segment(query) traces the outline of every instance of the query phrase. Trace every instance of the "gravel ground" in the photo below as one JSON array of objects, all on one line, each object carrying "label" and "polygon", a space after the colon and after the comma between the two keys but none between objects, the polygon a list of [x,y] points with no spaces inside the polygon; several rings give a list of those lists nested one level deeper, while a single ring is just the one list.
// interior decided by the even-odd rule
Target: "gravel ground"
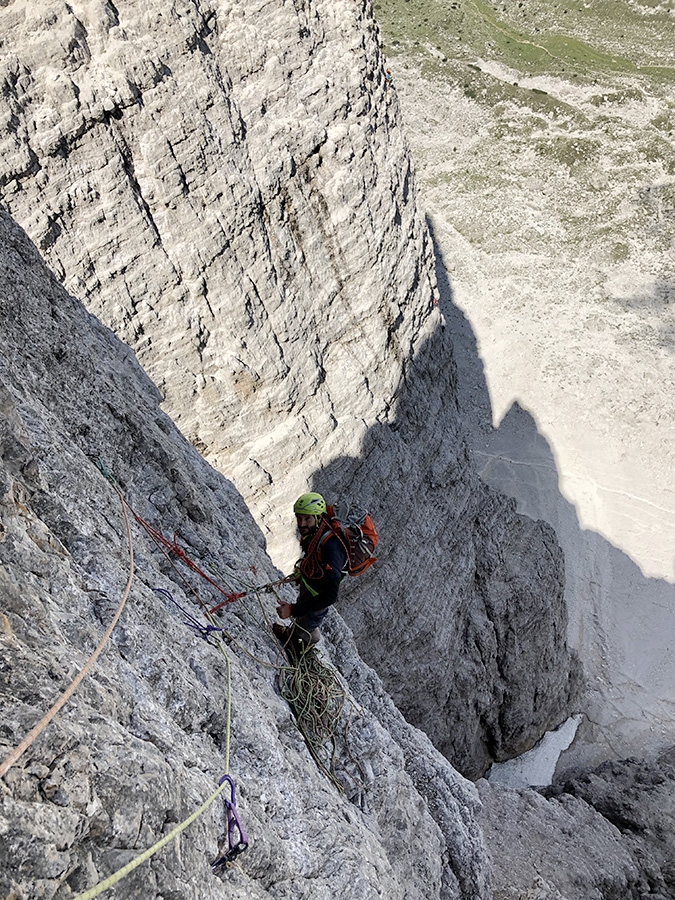
[{"label": "gravel ground", "polygon": [[[555,49],[544,62],[505,51],[505,35],[516,36],[520,47],[560,48],[563,26],[544,18],[545,4],[526,3],[541,29],[511,22],[483,3],[457,3],[445,8],[464,20],[433,20],[440,8],[429,2],[397,5],[395,0],[378,13],[418,175],[418,186],[437,247],[442,309],[452,332],[472,453],[485,479],[518,499],[520,511],[553,524],[566,552],[570,643],[579,650],[589,679],[584,721],[559,770],[623,755],[648,753],[670,745],[675,737],[675,568],[675,490],[672,475],[675,452],[675,258],[674,68],[662,40],[670,5],[615,4],[633,19],[632,44],[623,39],[620,20],[608,23],[601,41],[592,23],[570,18],[567,50]],[[466,30],[466,16],[479,10],[483,29]],[[423,28],[418,42],[403,39],[407,29]]]}]

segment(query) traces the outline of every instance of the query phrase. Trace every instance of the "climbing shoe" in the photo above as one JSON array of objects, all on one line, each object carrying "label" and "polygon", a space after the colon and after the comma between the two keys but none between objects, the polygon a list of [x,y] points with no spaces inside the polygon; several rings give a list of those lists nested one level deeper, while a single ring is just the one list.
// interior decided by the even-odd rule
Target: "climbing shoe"
[{"label": "climbing shoe", "polygon": [[320,641],[321,637],[320,629],[317,627],[310,631],[307,630],[297,625],[295,629],[294,640],[303,647],[311,647],[315,645]]},{"label": "climbing shoe", "polygon": [[294,634],[295,630],[294,626],[287,627],[277,623],[274,623],[272,627],[273,632],[284,648],[296,643],[294,639]]}]

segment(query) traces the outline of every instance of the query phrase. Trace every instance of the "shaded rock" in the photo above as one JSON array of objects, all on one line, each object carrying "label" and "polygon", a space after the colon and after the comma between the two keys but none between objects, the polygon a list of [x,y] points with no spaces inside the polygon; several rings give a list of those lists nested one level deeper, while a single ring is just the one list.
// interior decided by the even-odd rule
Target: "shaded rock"
[{"label": "shaded rock", "polygon": [[481,780],[479,790],[484,805],[481,823],[492,861],[494,897],[500,900],[560,900],[609,900],[649,896],[647,880],[613,825],[583,801],[569,796],[549,801],[533,790],[516,791],[498,786],[491,787]]},{"label": "shaded rock", "polygon": [[675,897],[675,862],[672,849],[675,838],[675,749],[671,749],[650,760],[631,758],[626,760],[606,762],[588,773],[566,778],[563,783],[547,789],[546,796],[563,798],[567,794],[585,801],[621,832],[623,841],[649,881],[649,887],[654,896]]},{"label": "shaded rock", "polygon": [[482,803],[480,819],[492,862],[495,900],[559,900],[625,898],[667,900],[675,896],[675,884],[672,847],[675,834],[675,815],[673,783],[675,779],[675,757],[671,749],[651,761],[634,759],[608,762],[589,772],[540,790],[512,790],[480,781],[478,787]]}]

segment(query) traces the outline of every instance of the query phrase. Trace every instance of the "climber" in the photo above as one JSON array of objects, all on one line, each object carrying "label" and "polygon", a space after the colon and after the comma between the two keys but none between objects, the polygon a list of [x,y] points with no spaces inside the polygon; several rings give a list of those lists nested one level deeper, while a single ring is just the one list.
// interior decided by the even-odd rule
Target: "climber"
[{"label": "climber", "polygon": [[294,623],[289,629],[276,624],[274,632],[285,645],[290,640],[304,648],[316,644],[320,639],[320,625],[328,613],[328,608],[336,602],[340,583],[346,571],[347,553],[342,541],[332,531],[326,512],[327,508],[323,495],[309,491],[296,500],[294,507],[303,555],[296,565],[295,579],[299,584],[299,594],[297,602],[290,604],[282,600],[277,607],[278,616],[284,620],[293,617]]}]

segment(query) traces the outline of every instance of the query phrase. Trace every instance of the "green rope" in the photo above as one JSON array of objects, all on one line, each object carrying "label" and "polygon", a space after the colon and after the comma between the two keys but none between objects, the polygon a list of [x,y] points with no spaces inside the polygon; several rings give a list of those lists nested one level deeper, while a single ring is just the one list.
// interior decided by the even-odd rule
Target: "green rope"
[{"label": "green rope", "polygon": [[[294,666],[270,666],[279,669],[280,692],[290,705],[309,750],[317,765],[340,791],[344,790],[336,775],[337,742],[335,732],[347,700],[346,692],[339,684],[333,672],[321,663],[315,651],[307,648]],[[174,839],[208,809],[229,782],[223,781],[210,797],[190,816],[177,826],[168,834],[129,863],[92,888],[77,896],[74,900],[91,900],[117,883]],[[231,665],[221,636],[218,646],[225,660],[227,669],[227,715],[225,757],[225,773],[229,774],[231,725]],[[213,626],[218,627],[216,620],[194,588],[188,584],[189,590],[194,593],[207,619]],[[116,486],[116,481],[99,458],[96,464],[106,479]],[[251,587],[250,592],[256,594],[265,622],[270,624],[260,597],[261,590]],[[262,665],[271,665],[262,660],[258,660],[245,647],[240,648]],[[345,734],[348,752],[347,733],[352,712],[351,708]],[[240,647],[232,636],[227,635],[228,639]],[[230,577],[242,582],[235,574],[231,572]],[[269,585],[277,596],[276,585]],[[251,611],[246,611],[255,619]]]},{"label": "green rope", "polygon": [[347,699],[345,691],[338,682],[334,673],[321,662],[315,650],[307,649],[299,657],[296,664],[283,670],[279,678],[280,693],[290,706],[310,753],[321,770],[339,789],[343,789],[335,774],[337,750],[336,733]]},{"label": "green rope", "polygon": [[[106,890],[116,884],[142,864],[175,838],[208,809],[229,783],[224,780],[210,797],[193,813],[169,833],[126,865],[101,882],[83,893],[76,896],[73,900],[92,900]],[[231,668],[230,661],[221,641],[219,646],[227,664],[227,699],[225,763],[225,774],[229,774],[231,722]]]},{"label": "green rope", "polygon": [[[228,785],[228,781],[224,780],[218,787],[197,810],[152,846],[140,854],[133,860],[93,887],[75,897],[74,900],[91,900],[116,884],[155,854],[179,835],[207,810]],[[222,638],[217,644],[226,662],[227,678],[226,735],[225,758],[225,774],[229,774],[231,737],[231,711],[232,707],[231,670],[230,659],[225,651]],[[95,464],[107,480],[115,487],[123,502],[123,508],[125,502],[114,478],[99,457]],[[207,612],[206,616],[212,624],[217,625],[213,615]],[[199,601],[204,605],[197,595]]]},{"label": "green rope", "polygon": [[190,816],[177,826],[168,834],[129,863],[92,888],[76,896],[73,900],[91,900],[120,881],[176,837],[198,818],[201,814],[207,810],[229,783],[225,780],[210,797]]}]

